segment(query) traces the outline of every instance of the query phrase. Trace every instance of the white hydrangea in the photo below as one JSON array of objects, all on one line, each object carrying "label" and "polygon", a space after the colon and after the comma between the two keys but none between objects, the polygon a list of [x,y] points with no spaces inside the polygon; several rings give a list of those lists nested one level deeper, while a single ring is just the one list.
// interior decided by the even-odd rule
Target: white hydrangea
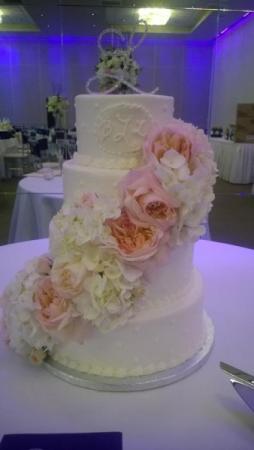
[{"label": "white hydrangea", "polygon": [[80,203],[70,205],[66,203],[61,210],[52,220],[50,224],[50,247],[53,257],[63,254],[68,255],[74,253],[84,253],[86,244],[93,242],[98,244],[110,241],[110,234],[108,229],[104,224],[107,219],[119,217],[120,212],[119,203],[117,199],[113,197],[106,200],[103,196],[98,196],[93,199],[93,207]]},{"label": "white hydrangea", "polygon": [[24,269],[18,273],[15,279],[5,290],[2,298],[3,308],[3,319],[8,335],[8,341],[10,346],[18,353],[28,356],[32,349],[33,348],[37,349],[46,348],[50,351],[54,344],[52,337],[41,328],[39,324],[35,319],[34,312],[36,308],[33,299],[35,282],[41,277],[36,271],[36,267],[38,259],[37,258],[28,263]]},{"label": "white hydrangea", "polygon": [[85,320],[89,320],[98,328],[103,331],[111,330],[120,325],[123,325],[133,314],[135,306],[135,302],[141,297],[143,292],[142,281],[142,274],[141,270],[136,269],[121,262],[115,256],[104,250],[98,265],[95,271],[91,272],[86,281],[86,292],[75,298],[76,307],[83,316]]},{"label": "white hydrangea", "polygon": [[[188,128],[190,133],[192,133],[193,145],[198,150],[192,157],[191,164],[194,169],[191,173],[189,164],[184,156],[172,148],[166,151],[157,163],[154,160],[154,170],[163,187],[178,204],[178,219],[176,224],[171,230],[171,245],[181,244],[186,241],[194,241],[204,234],[207,217],[214,199],[213,186],[216,179],[217,171],[212,152],[205,136],[202,131],[196,129],[191,125],[185,124],[184,127]],[[182,121],[176,126],[182,126]]]}]

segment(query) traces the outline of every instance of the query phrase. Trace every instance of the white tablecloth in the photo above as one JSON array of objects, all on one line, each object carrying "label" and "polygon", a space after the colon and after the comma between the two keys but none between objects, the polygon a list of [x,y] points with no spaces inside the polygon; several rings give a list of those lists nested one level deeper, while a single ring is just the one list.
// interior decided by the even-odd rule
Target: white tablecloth
[{"label": "white tablecloth", "polygon": [[5,176],[4,156],[6,153],[7,155],[9,150],[17,149],[18,144],[18,140],[15,138],[11,138],[9,139],[0,139],[0,178],[6,177]]},{"label": "white tablecloth", "polygon": [[213,148],[216,162],[218,167],[219,177],[232,183],[246,184],[254,182],[254,144],[239,143],[231,142],[233,141],[217,138],[210,138],[210,141]]},{"label": "white tablecloth", "polygon": [[63,200],[63,188],[62,177],[58,176],[50,180],[46,180],[42,177],[35,176],[33,177],[26,177],[21,180],[18,185],[14,207],[12,215],[9,236],[9,243],[48,237],[49,231],[49,223],[51,219],[57,212],[61,208]]},{"label": "white tablecloth", "polygon": [[[123,450],[254,450],[254,415],[236,393],[232,387],[227,377],[219,368],[219,361],[223,360],[254,374],[253,342],[254,334],[253,320],[254,314],[254,251],[239,247],[200,240],[196,246],[195,259],[196,266],[202,271],[204,281],[206,310],[215,324],[215,344],[209,359],[201,369],[180,382],[155,390],[133,393],[111,393],[91,391],[70,385],[56,378],[44,369],[32,366],[1,344],[0,353],[0,434],[15,433],[39,433],[121,431],[123,435]],[[47,240],[41,240],[0,247],[0,261],[4,262],[0,276],[0,288],[4,287],[26,260],[47,250]]]}]

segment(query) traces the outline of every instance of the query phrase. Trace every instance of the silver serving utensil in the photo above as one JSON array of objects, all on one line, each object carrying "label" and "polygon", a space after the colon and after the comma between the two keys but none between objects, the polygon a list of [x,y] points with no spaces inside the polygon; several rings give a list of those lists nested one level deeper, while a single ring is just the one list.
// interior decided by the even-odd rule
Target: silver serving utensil
[{"label": "silver serving utensil", "polygon": [[252,411],[254,411],[254,376],[232,366],[223,362],[220,362],[220,366],[225,373],[231,376],[230,381],[236,391],[247,405],[249,406]]}]

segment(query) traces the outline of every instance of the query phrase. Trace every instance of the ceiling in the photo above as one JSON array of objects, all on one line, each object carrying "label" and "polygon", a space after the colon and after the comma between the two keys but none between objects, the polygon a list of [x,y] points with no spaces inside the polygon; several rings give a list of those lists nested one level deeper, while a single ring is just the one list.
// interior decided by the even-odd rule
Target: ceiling
[{"label": "ceiling", "polygon": [[0,26],[0,32],[36,32],[45,35],[81,36],[98,35],[102,30],[111,26],[126,31],[131,31],[137,22],[137,8],[144,6],[169,7],[173,10],[172,16],[165,27],[149,27],[149,33],[162,33],[169,36],[204,40],[214,38],[219,32],[237,22],[243,15],[245,11],[254,11],[254,0],[171,0],[167,1],[131,0],[101,0],[97,1],[87,0],[16,0],[0,0],[0,8],[3,13],[3,20]]}]

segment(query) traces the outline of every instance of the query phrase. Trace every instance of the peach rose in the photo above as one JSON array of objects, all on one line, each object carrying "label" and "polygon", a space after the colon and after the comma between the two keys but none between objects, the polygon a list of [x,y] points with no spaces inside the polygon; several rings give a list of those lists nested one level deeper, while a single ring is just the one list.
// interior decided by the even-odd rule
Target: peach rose
[{"label": "peach rose", "polygon": [[83,263],[79,261],[71,261],[62,260],[59,258],[54,261],[51,273],[51,278],[54,285],[55,289],[60,296],[66,299],[70,299],[77,296],[82,292],[84,279],[86,273],[86,269]]},{"label": "peach rose", "polygon": [[128,261],[143,261],[154,255],[158,250],[160,241],[163,236],[163,231],[160,229],[148,224],[146,225],[137,225],[131,221],[125,209],[123,209],[120,216],[116,219],[110,219],[105,223],[110,227],[112,235],[115,239],[117,243],[117,248],[122,258]]},{"label": "peach rose", "polygon": [[157,226],[165,230],[167,229],[175,223],[177,214],[176,210],[177,204],[162,187],[159,181],[149,167],[130,171],[123,179],[120,184],[120,188],[122,191],[122,202],[128,215],[133,223]]},{"label": "peach rose", "polygon": [[182,155],[189,162],[191,157],[192,143],[190,139],[182,134],[180,130],[173,126],[169,126],[161,129],[153,135],[148,138],[146,142],[144,147],[145,153],[146,158],[150,159],[152,155],[158,162],[163,157],[166,152],[173,149]]},{"label": "peach rose", "polygon": [[37,282],[35,291],[34,296],[34,301],[37,307],[36,316],[38,321],[44,329],[51,330],[59,330],[63,328],[70,323],[73,315],[72,307],[70,302],[62,297],[57,293],[49,276],[45,276],[47,277],[42,278]]}]

